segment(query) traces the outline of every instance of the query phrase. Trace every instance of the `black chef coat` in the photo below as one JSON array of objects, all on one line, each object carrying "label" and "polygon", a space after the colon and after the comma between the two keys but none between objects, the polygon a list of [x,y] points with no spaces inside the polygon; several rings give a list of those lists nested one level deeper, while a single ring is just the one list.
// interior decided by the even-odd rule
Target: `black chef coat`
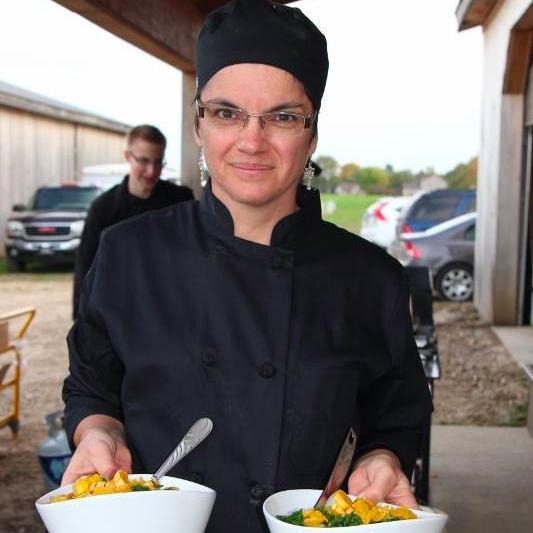
[{"label": "black chef coat", "polygon": [[128,189],[129,176],[125,176],[122,182],[102,194],[92,203],[86,218],[80,245],[77,249],[74,280],[73,303],[73,318],[76,317],[79,301],[82,282],[92,263],[96,254],[101,233],[106,228],[128,218],[150,211],[164,208],[182,201],[194,199],[192,191],[189,187],[179,186],[164,180],[158,180],[148,199],[140,198],[131,194]]},{"label": "black chef coat", "polygon": [[69,333],[70,373],[64,385],[67,431],[71,439],[78,422],[90,414],[104,413],[124,422],[135,473],[155,472],[195,419],[209,416],[215,424],[211,436],[172,470],[171,475],[195,480],[214,488],[218,494],[207,533],[240,532],[261,532],[261,503],[271,492],[291,488],[321,488],[350,425],[359,435],[358,454],[383,446],[397,454],[406,473],[410,473],[420,446],[421,426],[431,412],[431,399],[413,338],[408,309],[408,286],[401,266],[385,252],[357,236],[321,220],[319,192],[298,189],[299,210],[280,221],[274,229],[270,247],[234,237],[231,215],[207,186],[201,201],[187,202],[124,222],[104,231],[96,259],[85,281],[79,318]]}]

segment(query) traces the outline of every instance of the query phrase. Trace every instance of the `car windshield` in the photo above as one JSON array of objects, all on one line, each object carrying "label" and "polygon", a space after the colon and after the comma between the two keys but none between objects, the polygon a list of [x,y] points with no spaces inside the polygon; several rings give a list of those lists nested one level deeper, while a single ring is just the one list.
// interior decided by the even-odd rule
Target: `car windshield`
[{"label": "car windshield", "polygon": [[414,220],[424,220],[429,219],[439,221],[443,221],[452,218],[460,198],[457,196],[447,195],[435,196],[429,195],[422,198],[414,204],[412,210],[408,215],[409,219]]},{"label": "car windshield", "polygon": [[99,194],[99,189],[94,187],[45,187],[38,190],[32,203],[31,208],[37,210],[78,210],[83,211],[87,210],[92,202]]}]

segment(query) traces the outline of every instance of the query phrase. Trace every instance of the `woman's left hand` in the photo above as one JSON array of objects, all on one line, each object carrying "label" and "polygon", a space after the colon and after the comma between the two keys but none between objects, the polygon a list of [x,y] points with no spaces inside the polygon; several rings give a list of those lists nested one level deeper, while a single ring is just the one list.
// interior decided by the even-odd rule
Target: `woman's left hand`
[{"label": "woman's left hand", "polygon": [[419,508],[411,489],[410,483],[401,469],[400,462],[396,455],[387,450],[379,449],[368,453],[358,461],[354,470],[351,474],[348,481],[348,490],[349,494],[360,496],[376,502],[385,501],[392,504],[401,505],[411,508]]}]

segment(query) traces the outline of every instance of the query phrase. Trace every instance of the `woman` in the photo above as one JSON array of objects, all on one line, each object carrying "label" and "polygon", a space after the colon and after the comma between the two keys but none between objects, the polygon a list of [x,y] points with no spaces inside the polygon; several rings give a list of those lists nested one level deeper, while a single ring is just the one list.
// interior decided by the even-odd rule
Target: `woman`
[{"label": "woman", "polygon": [[233,531],[261,532],[260,503],[272,492],[289,488],[323,486],[348,427],[353,426],[359,436],[356,463],[348,482],[349,492],[415,506],[408,481],[420,444],[421,426],[430,414],[431,402],[411,331],[408,309],[408,288],[401,266],[377,247],[322,220],[318,192],[300,184],[302,174],[309,180],[308,162],[318,142],[316,122],[327,75],[328,62],[325,38],[299,10],[263,0],[235,0],[208,16],[199,38],[197,62],[198,86],[195,135],[202,152],[201,170],[207,180],[203,198],[123,223],[104,234],[94,266],[85,281],[80,317],[69,334],[71,372],[64,385],[68,433],[77,449],[63,480],[65,484],[81,474],[96,470],[107,476],[118,467],[139,472],[153,472],[196,418],[208,416],[215,422],[212,436],[174,468],[171,474],[205,483],[219,493],[207,532],[225,532],[230,518]]}]

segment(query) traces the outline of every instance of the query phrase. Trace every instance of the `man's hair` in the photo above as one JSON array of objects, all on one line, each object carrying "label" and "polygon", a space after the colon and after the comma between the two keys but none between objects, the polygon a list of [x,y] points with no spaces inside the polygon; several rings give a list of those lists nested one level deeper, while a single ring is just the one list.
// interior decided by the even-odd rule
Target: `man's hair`
[{"label": "man's hair", "polygon": [[166,147],[166,138],[160,130],[154,126],[145,124],[133,127],[127,134],[127,145],[129,146],[135,141],[139,139],[155,144],[162,147],[164,150]]}]

